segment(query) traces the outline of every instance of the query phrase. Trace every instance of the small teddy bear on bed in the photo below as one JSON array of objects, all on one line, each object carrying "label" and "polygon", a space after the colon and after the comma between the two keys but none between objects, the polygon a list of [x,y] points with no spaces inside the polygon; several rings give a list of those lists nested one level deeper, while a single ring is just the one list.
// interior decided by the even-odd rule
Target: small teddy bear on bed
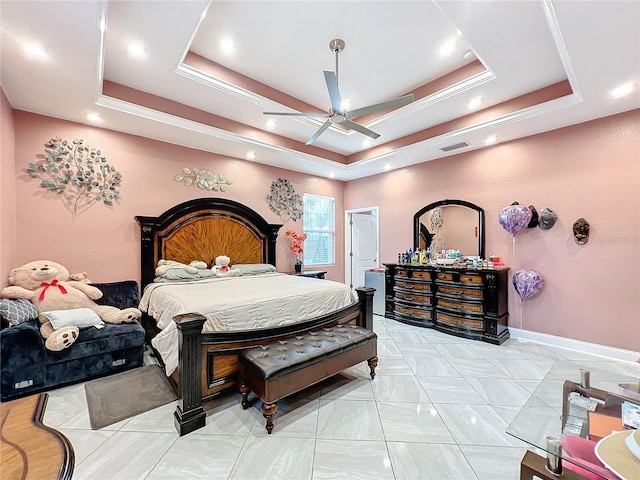
[{"label": "small teddy bear on bed", "polygon": [[214,266],[211,268],[214,272],[216,277],[233,277],[242,275],[240,269],[232,269],[229,267],[230,261],[230,257],[223,255],[216,257]]}]

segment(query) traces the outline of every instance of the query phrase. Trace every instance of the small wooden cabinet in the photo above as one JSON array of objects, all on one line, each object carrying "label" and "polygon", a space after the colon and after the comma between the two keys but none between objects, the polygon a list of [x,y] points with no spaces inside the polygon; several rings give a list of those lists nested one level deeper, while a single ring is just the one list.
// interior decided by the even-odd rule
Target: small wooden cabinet
[{"label": "small wooden cabinet", "polygon": [[475,339],[495,344],[501,344],[509,338],[508,323],[508,267],[495,269],[471,269],[440,266],[401,264],[385,264],[385,317],[397,320],[405,323],[427,327],[462,337]]}]

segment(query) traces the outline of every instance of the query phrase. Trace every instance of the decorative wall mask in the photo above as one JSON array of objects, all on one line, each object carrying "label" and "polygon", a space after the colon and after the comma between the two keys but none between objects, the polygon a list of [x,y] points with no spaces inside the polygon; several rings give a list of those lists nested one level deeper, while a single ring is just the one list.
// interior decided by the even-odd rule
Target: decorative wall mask
[{"label": "decorative wall mask", "polygon": [[226,178],[223,174],[215,174],[207,170],[203,170],[196,168],[182,167],[183,174],[179,174],[174,177],[176,181],[180,182],[184,181],[186,186],[193,186],[201,189],[225,192],[228,184],[229,185],[233,184],[231,180]]},{"label": "decorative wall mask", "polygon": [[529,205],[529,207],[528,207],[531,212],[532,216],[530,221],[527,226],[527,228],[533,228],[537,226],[539,222],[539,216],[537,211],[533,205]]},{"label": "decorative wall mask", "polygon": [[61,195],[67,206],[72,209],[74,215],[80,211],[85,210],[95,202],[101,201],[107,205],[112,205],[114,201],[120,198],[118,189],[115,187],[120,187],[121,175],[115,168],[108,163],[99,149],[95,149],[83,143],[83,139],[74,139],[71,143],[58,137],[46,143],[44,159],[34,163],[30,163],[26,171],[33,178],[41,178],[40,186]]},{"label": "decorative wall mask", "polygon": [[557,220],[557,215],[552,209],[544,207],[541,211],[539,221],[539,227],[544,230],[551,229],[555,224]]},{"label": "decorative wall mask", "polygon": [[577,243],[580,245],[586,244],[589,239],[589,234],[590,224],[582,217],[574,222],[573,227],[573,234]]},{"label": "decorative wall mask", "polygon": [[273,211],[282,219],[283,223],[289,218],[295,221],[303,216],[303,202],[301,196],[295,192],[293,185],[286,179],[279,178],[278,180],[272,182],[270,193],[266,197],[269,207]]}]

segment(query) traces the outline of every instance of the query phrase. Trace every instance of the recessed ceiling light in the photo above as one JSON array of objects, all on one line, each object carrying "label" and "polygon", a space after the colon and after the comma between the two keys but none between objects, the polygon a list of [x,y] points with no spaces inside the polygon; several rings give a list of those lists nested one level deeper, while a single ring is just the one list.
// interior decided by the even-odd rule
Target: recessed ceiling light
[{"label": "recessed ceiling light", "polygon": [[473,51],[469,50],[464,53],[463,58],[466,60],[470,60],[476,57]]},{"label": "recessed ceiling light", "polygon": [[40,59],[45,59],[49,58],[49,54],[44,48],[43,46],[37,43],[27,43],[23,45],[23,49],[24,53],[30,57]]},{"label": "recessed ceiling light", "polygon": [[456,45],[456,39],[452,38],[443,43],[440,48],[439,52],[442,57],[449,56],[454,52]]},{"label": "recessed ceiling light", "polygon": [[247,160],[254,160],[256,157],[256,155],[254,151],[250,151],[248,152],[247,152],[246,156],[245,156]]},{"label": "recessed ceiling light", "polygon": [[91,112],[93,113],[88,113],[86,117],[89,122],[96,123],[100,123],[102,122],[102,118],[100,114],[99,113]]},{"label": "recessed ceiling light", "polygon": [[349,110],[351,106],[351,102],[350,99],[343,99],[341,102],[341,106],[343,110]]},{"label": "recessed ceiling light", "polygon": [[330,178],[335,178],[336,174],[335,172],[330,172],[329,175]]},{"label": "recessed ceiling light", "polygon": [[389,163],[388,163],[384,165],[384,170],[388,170],[391,169],[392,165]]},{"label": "recessed ceiling light", "polygon": [[611,91],[611,96],[614,98],[620,98],[630,94],[634,89],[634,83],[632,82],[627,82],[617,87],[617,88]]},{"label": "recessed ceiling light", "polygon": [[225,55],[229,55],[233,54],[236,48],[235,43],[230,37],[225,37],[220,40],[219,45],[221,52]]},{"label": "recessed ceiling light", "polygon": [[495,135],[491,135],[485,139],[485,144],[490,145],[490,144],[494,144],[497,140],[497,136]]},{"label": "recessed ceiling light", "polygon": [[478,96],[471,99],[468,103],[468,108],[471,109],[475,109],[479,107],[481,105],[482,101],[482,97]]},{"label": "recessed ceiling light", "polygon": [[367,148],[371,146],[372,144],[372,140],[369,138],[367,138],[362,141],[362,146],[363,148]]},{"label": "recessed ceiling light", "polygon": [[136,42],[131,42],[127,48],[128,53],[130,57],[140,59],[147,57],[147,51],[143,44]]},{"label": "recessed ceiling light", "polygon": [[267,130],[274,130],[276,126],[276,122],[275,119],[268,119],[265,124]]}]

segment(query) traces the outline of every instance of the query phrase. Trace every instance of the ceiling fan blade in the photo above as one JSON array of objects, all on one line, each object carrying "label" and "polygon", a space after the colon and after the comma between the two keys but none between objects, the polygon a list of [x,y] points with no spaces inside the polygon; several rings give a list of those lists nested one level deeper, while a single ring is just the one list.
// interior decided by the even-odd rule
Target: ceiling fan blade
[{"label": "ceiling fan blade", "polygon": [[380,135],[365,127],[348,119],[346,119],[340,124],[346,127],[359,132],[376,140]]},{"label": "ceiling fan blade", "polygon": [[338,112],[343,112],[341,97],[338,87],[337,77],[335,73],[336,72],[324,70],[324,74],[326,82],[331,103],[332,110]]},{"label": "ceiling fan blade", "polygon": [[315,133],[306,143],[306,145],[310,145],[314,143],[317,138],[326,130],[328,129],[331,124],[330,120],[327,120]]},{"label": "ceiling fan blade", "polygon": [[316,117],[328,117],[331,115],[327,113],[310,113],[288,112],[263,112],[264,115],[272,115],[293,116]]},{"label": "ceiling fan blade", "polygon": [[413,94],[409,94],[392,100],[356,109],[347,112],[348,118],[356,118],[360,116],[367,115],[379,111],[402,106],[406,105],[413,102],[414,98]]}]

